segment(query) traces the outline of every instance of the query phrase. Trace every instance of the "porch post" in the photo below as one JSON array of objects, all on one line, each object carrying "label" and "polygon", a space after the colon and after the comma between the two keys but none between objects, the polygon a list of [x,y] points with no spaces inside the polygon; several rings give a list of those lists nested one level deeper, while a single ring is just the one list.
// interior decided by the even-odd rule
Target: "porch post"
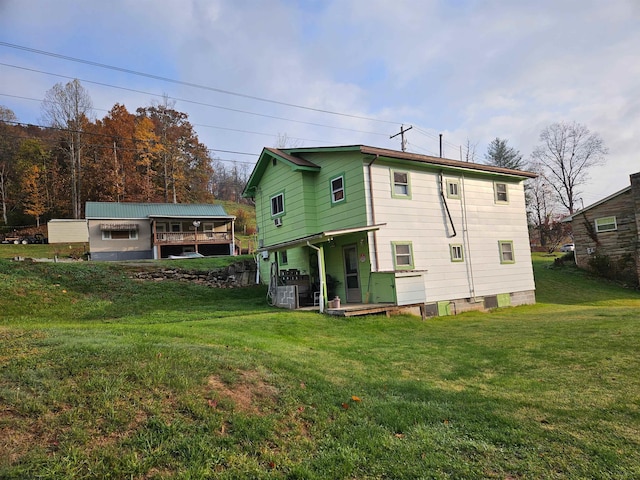
[{"label": "porch post", "polygon": [[234,229],[235,218],[232,218],[231,225],[231,234],[232,238],[231,247],[231,255],[234,256],[236,251],[235,246],[235,234],[234,236],[235,227]]},{"label": "porch post", "polygon": [[307,245],[311,248],[317,251],[318,261],[318,268],[320,284],[320,288],[319,295],[320,299],[319,304],[319,312],[324,314],[324,308],[326,299],[325,297],[326,287],[325,289],[326,281],[325,276],[324,253],[322,243],[319,248],[311,244],[307,240]]}]

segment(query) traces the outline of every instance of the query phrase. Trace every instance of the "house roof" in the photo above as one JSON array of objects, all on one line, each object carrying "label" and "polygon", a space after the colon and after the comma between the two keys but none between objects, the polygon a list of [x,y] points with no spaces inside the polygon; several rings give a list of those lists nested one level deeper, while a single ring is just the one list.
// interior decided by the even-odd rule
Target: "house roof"
[{"label": "house roof", "polygon": [[221,205],[205,204],[178,204],[156,203],[130,203],[108,202],[87,202],[85,209],[85,219],[136,219],[159,218],[177,218],[181,217],[194,218],[221,218],[232,219],[236,217],[228,215]]},{"label": "house roof", "polygon": [[302,155],[314,153],[343,152],[357,152],[364,155],[396,160],[401,160],[444,167],[448,168],[482,172],[493,174],[510,176],[522,179],[535,178],[537,174],[530,172],[499,167],[411,153],[363,145],[278,149],[274,148],[264,148],[243,192],[243,196],[252,197],[271,158],[277,158],[290,166],[292,170],[319,171],[321,167],[307,159]]},{"label": "house roof", "polygon": [[567,222],[572,221],[574,217],[581,214],[602,204],[610,200],[628,192],[631,191],[632,186],[629,186],[600,200],[582,209],[577,211],[572,214],[562,219],[562,222]]},{"label": "house roof", "polygon": [[382,224],[368,225],[343,229],[323,231],[314,234],[296,238],[292,240],[287,241],[276,244],[266,246],[257,250],[258,252],[265,251],[274,251],[287,249],[302,246],[309,244],[315,244],[327,241],[334,237],[342,236],[355,233],[368,232],[378,230],[387,223]]}]

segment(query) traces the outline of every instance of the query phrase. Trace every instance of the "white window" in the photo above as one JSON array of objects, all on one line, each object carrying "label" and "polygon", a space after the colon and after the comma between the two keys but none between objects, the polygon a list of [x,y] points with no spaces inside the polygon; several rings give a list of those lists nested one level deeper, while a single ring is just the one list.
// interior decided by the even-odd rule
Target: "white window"
[{"label": "white window", "polygon": [[138,234],[137,230],[103,230],[102,233],[102,240],[135,240],[138,238]]},{"label": "white window", "polygon": [[271,198],[271,216],[283,215],[284,211],[284,195],[285,194],[281,193],[277,195],[272,197]]},{"label": "white window", "polygon": [[412,242],[392,242],[392,245],[394,253],[394,258],[395,268],[399,270],[410,270],[414,268],[414,264],[412,250]]},{"label": "white window", "polygon": [[405,171],[392,171],[393,185],[392,196],[397,197],[410,197],[410,182],[409,173]]},{"label": "white window", "polygon": [[500,262],[504,264],[509,263],[515,263],[515,258],[514,254],[513,241],[499,241]]},{"label": "white window", "polygon": [[342,201],[345,199],[344,178],[342,175],[331,180],[331,199],[332,203],[337,203]]},{"label": "white window", "polygon": [[460,199],[459,183],[457,180],[447,180],[446,182],[447,194],[447,198]]},{"label": "white window", "polygon": [[509,199],[508,198],[508,187],[506,183],[500,183],[496,182],[494,185],[495,199],[496,203],[508,203]]},{"label": "white window", "polygon": [[613,231],[617,230],[617,222],[615,216],[605,217],[599,218],[595,220],[595,224],[596,232],[599,233]]},{"label": "white window", "polygon": [[450,253],[451,261],[454,262],[461,262],[464,260],[463,253],[463,246],[460,244],[451,244],[450,247]]}]

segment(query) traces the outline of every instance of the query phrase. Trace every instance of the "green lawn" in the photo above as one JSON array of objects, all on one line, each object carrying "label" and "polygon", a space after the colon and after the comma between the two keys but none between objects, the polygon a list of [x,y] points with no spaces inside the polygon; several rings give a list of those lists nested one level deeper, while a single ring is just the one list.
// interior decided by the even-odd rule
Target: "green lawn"
[{"label": "green lawn", "polygon": [[222,291],[183,283],[130,280],[127,268],[112,263],[36,264],[0,260],[0,478],[159,478],[413,479],[418,478],[510,479],[551,478],[640,478],[640,293],[594,279],[572,267],[551,268],[551,258],[535,257],[538,305],[426,320],[411,316],[339,318],[273,309],[267,306],[263,287]]}]

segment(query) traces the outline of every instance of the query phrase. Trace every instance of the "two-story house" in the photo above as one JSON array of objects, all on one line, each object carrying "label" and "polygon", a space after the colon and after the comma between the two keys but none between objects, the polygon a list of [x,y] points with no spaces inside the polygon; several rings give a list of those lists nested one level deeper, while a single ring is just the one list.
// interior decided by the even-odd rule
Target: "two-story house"
[{"label": "two-story house", "polygon": [[255,198],[262,282],[270,284],[273,296],[279,285],[295,284],[300,287],[298,304],[318,302],[322,310],[337,295],[340,299],[340,311],[345,315],[350,305],[369,306],[378,305],[419,308],[423,315],[453,314],[466,310],[535,303],[535,290],[528,237],[523,183],[532,173],[360,145],[316,148],[264,149],[244,190],[244,196]]}]

